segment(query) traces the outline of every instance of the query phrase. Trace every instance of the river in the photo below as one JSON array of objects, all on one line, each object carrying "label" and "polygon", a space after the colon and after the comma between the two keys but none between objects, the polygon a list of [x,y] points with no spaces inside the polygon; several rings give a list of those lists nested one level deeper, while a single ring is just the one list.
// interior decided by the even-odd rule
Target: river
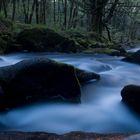
[{"label": "river", "polygon": [[19,131],[41,131],[57,133],[61,134],[72,131],[84,131],[88,132],[109,133],[119,133],[136,132],[140,132],[140,117],[127,108],[121,101],[120,91],[125,85],[132,84],[140,84],[140,75],[139,77],[140,70],[140,66],[138,65],[128,63],[121,61],[122,57],[116,57],[100,54],[59,54],[55,53],[51,54],[47,53],[22,53],[20,54],[12,54],[4,56],[0,56],[0,67],[14,64],[22,60],[38,56],[49,58],[76,66],[76,67],[98,73],[101,75],[101,80],[97,81],[91,81],[87,83],[82,86],[82,91],[81,104],[52,103],[43,103],[31,105],[27,107],[18,108],[4,113],[0,113],[0,130]]}]

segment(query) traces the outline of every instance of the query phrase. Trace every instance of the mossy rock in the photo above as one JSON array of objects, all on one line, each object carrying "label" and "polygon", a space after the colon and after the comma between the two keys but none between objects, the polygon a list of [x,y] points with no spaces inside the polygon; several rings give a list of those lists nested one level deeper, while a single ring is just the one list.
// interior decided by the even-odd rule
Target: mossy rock
[{"label": "mossy rock", "polygon": [[35,58],[25,60],[10,66],[2,67],[0,70],[0,109],[11,108],[18,106],[27,104],[40,101],[58,101],[71,102],[80,103],[81,97],[81,85],[79,84],[82,84],[91,80],[99,80],[101,76],[95,73],[78,69],[71,65],[58,62],[46,58],[40,57],[33,57]]},{"label": "mossy rock", "polygon": [[1,17],[0,18],[0,31],[1,33],[6,32],[11,32],[13,28],[13,23],[8,19]]},{"label": "mossy rock", "polygon": [[104,50],[104,53],[110,55],[116,56],[120,56],[121,55],[119,50],[113,49],[108,49],[108,48]]},{"label": "mossy rock", "polygon": [[0,37],[0,53],[3,54],[7,48],[7,42],[3,39]]},{"label": "mossy rock", "polygon": [[120,56],[120,51],[114,49],[104,48],[92,48],[88,49],[82,52],[87,53],[93,53],[102,54],[106,54],[114,56]]},{"label": "mossy rock", "polygon": [[26,29],[31,29],[33,25],[29,24],[26,24],[17,22],[17,23],[14,24],[13,29],[14,32],[18,33]]},{"label": "mossy rock", "polygon": [[70,40],[74,40],[77,45],[82,47],[87,48],[91,46],[95,46],[95,44],[99,43],[104,42],[102,38],[103,37],[101,37],[95,33],[93,32],[85,32],[71,31],[64,31],[66,32],[61,32],[62,36],[67,36],[65,37],[72,39]]},{"label": "mossy rock", "polygon": [[20,49],[15,47],[9,48],[9,52],[14,51],[22,51],[24,50],[36,52],[46,51],[51,52],[76,52],[77,50],[76,46],[74,41],[62,36],[54,31],[50,29],[43,28],[39,28],[35,27],[37,28],[27,29],[26,29],[18,34],[17,36],[16,43],[21,45]]},{"label": "mossy rock", "polygon": [[121,60],[126,61],[132,63],[140,64],[140,50],[136,51],[138,52],[127,54],[129,55],[124,58]]},{"label": "mossy rock", "polygon": [[77,44],[86,48],[90,46],[89,45],[90,43],[86,40],[82,38],[78,38],[74,40],[78,43]]},{"label": "mossy rock", "polygon": [[37,58],[39,57],[27,60],[24,60],[14,65],[3,67],[0,70],[0,109],[11,108],[35,102],[42,101],[56,101],[54,100],[79,103],[80,101],[81,93],[81,89],[79,81],[76,75],[75,69],[73,66],[61,63],[55,62],[55,61],[44,58]]},{"label": "mossy rock", "polygon": [[103,43],[107,43],[109,41],[106,39],[102,36],[101,36],[94,32],[88,32],[86,35],[87,38],[92,41],[93,40],[97,42]]},{"label": "mossy rock", "polygon": [[59,33],[63,35],[61,36],[65,36],[69,38],[81,38],[85,39],[85,34],[84,33],[79,31],[67,30],[68,31],[63,31]]}]

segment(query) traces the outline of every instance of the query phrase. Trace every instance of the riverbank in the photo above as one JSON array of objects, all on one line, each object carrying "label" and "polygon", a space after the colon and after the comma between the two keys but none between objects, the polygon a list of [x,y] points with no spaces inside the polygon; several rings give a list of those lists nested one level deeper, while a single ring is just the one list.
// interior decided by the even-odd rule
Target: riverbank
[{"label": "riverbank", "polygon": [[122,44],[118,43],[116,43],[113,41],[110,42],[107,38],[99,36],[99,35],[94,32],[88,32],[69,30],[64,31],[60,30],[48,29],[47,27],[40,25],[32,25],[17,23],[11,23],[13,22],[6,20],[8,19],[0,19],[0,52],[1,54],[17,52],[51,52],[72,53],[101,53],[119,56],[125,55],[125,51]]}]

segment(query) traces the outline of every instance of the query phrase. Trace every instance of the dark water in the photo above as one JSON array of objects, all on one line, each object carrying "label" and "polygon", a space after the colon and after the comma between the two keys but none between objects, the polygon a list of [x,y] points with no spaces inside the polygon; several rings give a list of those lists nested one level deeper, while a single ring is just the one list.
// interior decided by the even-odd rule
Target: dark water
[{"label": "dark water", "polygon": [[43,131],[59,133],[63,133],[71,131],[83,131],[105,133],[128,132],[140,132],[140,117],[137,116],[121,103],[121,99],[120,92],[124,85],[131,84],[140,84],[140,75],[139,77],[140,69],[140,65],[130,64],[125,62],[119,61],[122,59],[118,57],[113,57],[104,55],[78,54],[44,54],[46,53],[38,54],[34,54],[31,53],[27,54],[16,54],[5,56],[1,56],[0,66],[10,65],[16,63],[21,60],[37,56],[49,57],[50,58],[73,65],[79,68],[99,73],[101,76],[101,81],[92,81],[88,83],[82,87],[82,104],[56,104],[52,103],[48,104],[43,103],[30,106],[13,110],[4,114],[0,113],[0,122],[1,126],[0,130],[3,130],[5,125],[5,130],[11,130],[34,131]]}]

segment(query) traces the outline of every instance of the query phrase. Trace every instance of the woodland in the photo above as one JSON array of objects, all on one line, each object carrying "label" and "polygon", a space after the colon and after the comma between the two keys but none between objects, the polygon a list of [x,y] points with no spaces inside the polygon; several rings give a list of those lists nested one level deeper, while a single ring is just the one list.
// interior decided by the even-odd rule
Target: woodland
[{"label": "woodland", "polygon": [[140,20],[140,1],[138,0],[100,0],[0,0],[0,16],[6,18],[11,21],[16,23],[25,24],[35,24],[42,25],[55,30],[69,30],[83,32],[94,32],[101,36],[105,36],[110,42],[114,39],[118,40],[122,42],[126,42],[139,39],[139,35],[140,29],[139,30]]}]

